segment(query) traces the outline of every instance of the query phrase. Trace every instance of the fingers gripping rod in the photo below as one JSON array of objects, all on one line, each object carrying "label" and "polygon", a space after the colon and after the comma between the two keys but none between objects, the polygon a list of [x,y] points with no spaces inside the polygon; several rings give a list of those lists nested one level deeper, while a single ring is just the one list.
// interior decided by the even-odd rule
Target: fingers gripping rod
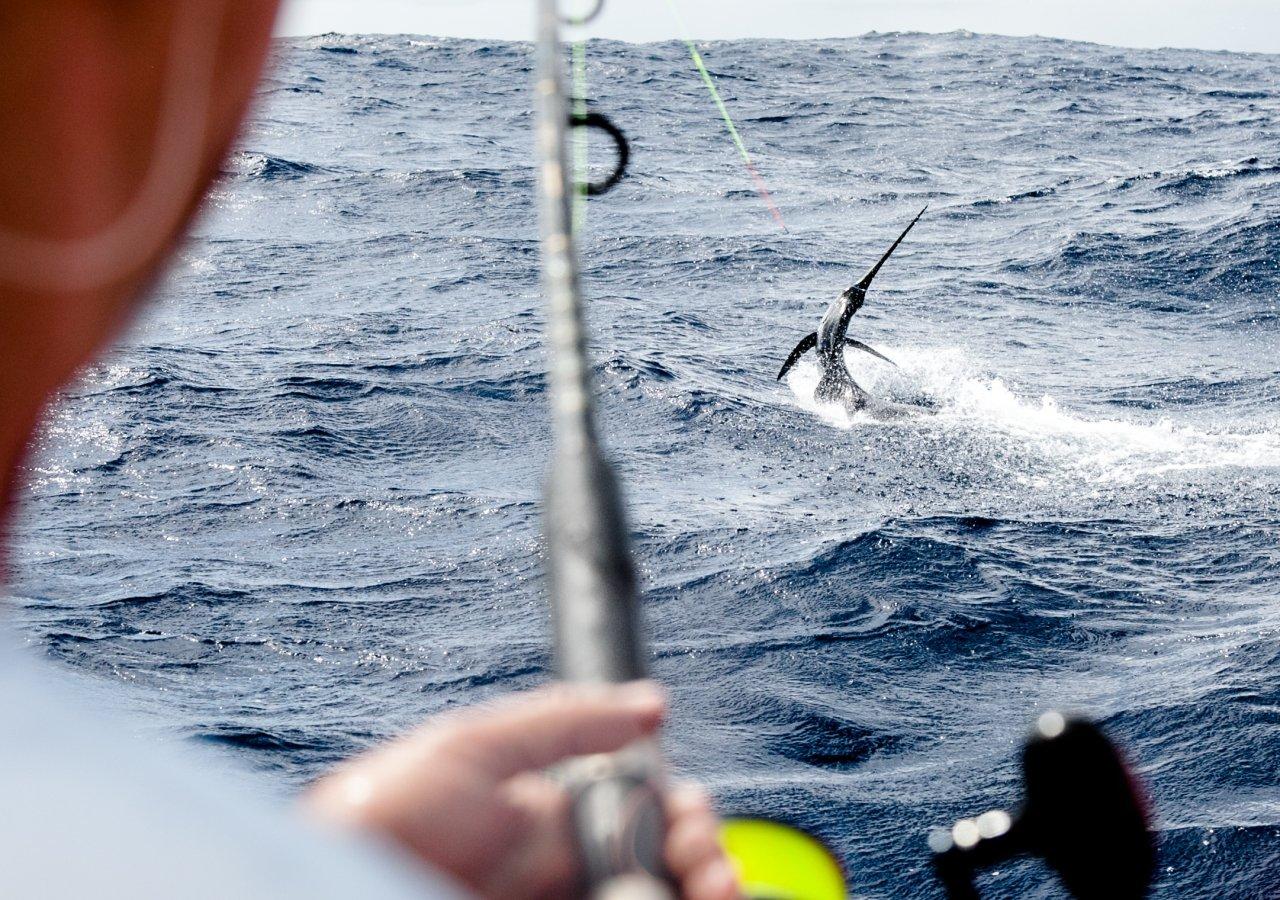
[{"label": "fingers gripping rod", "polygon": [[[555,446],[545,489],[544,514],[557,674],[570,682],[622,682],[646,676],[645,650],[638,609],[639,601],[622,501],[613,472],[601,450],[596,431],[576,249],[572,231],[572,181],[568,165],[570,129],[577,123],[571,120],[562,81],[561,18],[555,0],[538,0],[538,35],[536,57],[537,148],[542,280],[548,315],[551,399]],[[671,897],[661,862],[665,825],[661,801],[662,765],[653,745],[637,745],[620,753],[580,760],[572,777],[576,784],[575,824],[592,895],[611,900],[654,900]]]}]

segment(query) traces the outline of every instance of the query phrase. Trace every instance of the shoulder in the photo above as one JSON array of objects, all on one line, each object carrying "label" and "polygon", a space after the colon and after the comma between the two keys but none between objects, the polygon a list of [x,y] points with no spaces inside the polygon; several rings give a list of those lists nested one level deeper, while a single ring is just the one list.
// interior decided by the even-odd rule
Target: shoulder
[{"label": "shoulder", "polygon": [[349,895],[378,900],[463,897],[442,879],[427,878],[382,847],[362,845],[320,832],[288,812],[265,802],[223,764],[176,746],[136,738],[146,727],[89,706],[76,681],[50,666],[13,658],[12,643],[0,640],[0,792],[7,815],[0,817],[0,896],[60,898],[100,897],[157,898],[308,898]]}]

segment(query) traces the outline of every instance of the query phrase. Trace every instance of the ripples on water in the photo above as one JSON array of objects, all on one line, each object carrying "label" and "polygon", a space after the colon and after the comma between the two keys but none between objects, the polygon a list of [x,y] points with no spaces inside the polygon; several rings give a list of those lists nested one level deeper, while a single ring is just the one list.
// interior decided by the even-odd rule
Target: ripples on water
[{"label": "ripples on water", "polygon": [[[1280,63],[1275,56],[1120,50],[1051,40],[885,34],[825,43],[717,42],[706,51],[794,231],[782,236],[755,197],[680,47],[592,42],[589,76],[600,103],[634,139],[635,177],[591,209],[584,251],[604,423],[628,484],[659,674],[675,692],[671,755],[736,809],[787,816],[821,832],[846,855],[858,897],[935,896],[922,839],[928,827],[1010,799],[1023,729],[1048,705],[1096,713],[1144,771],[1161,814],[1163,898],[1265,897],[1280,884],[1280,705],[1278,315],[1280,292]],[[291,44],[264,90],[263,105],[164,297],[123,350],[88,373],[47,425],[19,538],[17,597],[25,629],[55,658],[128,687],[126,694],[194,739],[224,745],[289,785],[428,712],[543,680],[547,664],[537,493],[549,442],[533,222],[528,46],[454,41],[325,37]],[[935,405],[933,417],[885,425],[813,407],[811,361],[782,386],[772,379],[784,355],[926,201],[929,211],[880,278],[854,332],[899,360],[899,373],[864,355],[850,361],[874,394]],[[995,878],[1008,896],[1056,896],[1035,871],[1016,865]]]}]

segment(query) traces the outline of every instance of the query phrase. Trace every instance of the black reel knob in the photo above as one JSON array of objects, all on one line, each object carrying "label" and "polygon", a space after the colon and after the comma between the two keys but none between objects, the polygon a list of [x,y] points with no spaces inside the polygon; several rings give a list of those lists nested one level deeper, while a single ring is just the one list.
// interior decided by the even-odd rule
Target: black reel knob
[{"label": "black reel knob", "polygon": [[1069,719],[1056,712],[1042,715],[1022,754],[1025,800],[1015,815],[997,809],[929,835],[936,869],[952,900],[970,900],[979,896],[972,882],[976,871],[1024,854],[1039,857],[1057,872],[1065,887],[1079,900],[1139,900],[1146,895],[1155,871],[1155,848],[1144,794],[1116,748],[1095,724],[1083,719]]}]

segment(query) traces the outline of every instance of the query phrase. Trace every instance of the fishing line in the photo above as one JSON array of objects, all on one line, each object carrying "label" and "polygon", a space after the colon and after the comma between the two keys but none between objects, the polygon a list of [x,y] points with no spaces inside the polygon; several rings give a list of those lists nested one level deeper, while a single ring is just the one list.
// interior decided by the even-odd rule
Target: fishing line
[{"label": "fishing line", "polygon": [[[569,99],[572,117],[576,121],[584,121],[588,115],[588,86],[586,60],[586,37],[581,31],[598,16],[603,6],[603,0],[594,0],[590,7],[579,13],[562,14],[560,18],[563,25],[580,30],[581,36],[573,41],[571,49],[571,95]],[[571,228],[575,234],[580,233],[585,225],[587,210],[587,199],[590,194],[589,147],[587,128],[573,128],[571,134],[571,165],[573,181]]]},{"label": "fishing line", "polygon": [[[581,233],[585,225],[589,187],[589,143],[587,129],[575,129],[572,134],[573,146],[573,177],[574,181],[572,223],[572,229],[575,234]],[[586,38],[580,38],[572,44],[572,108],[575,119],[584,121],[588,113],[587,93],[588,89],[586,66]]]},{"label": "fishing line", "polygon": [[674,0],[667,0],[667,4],[674,18],[691,58],[719,111],[730,135],[741,156],[757,192],[782,230],[789,233],[786,223],[764,179],[755,165],[751,156],[707,66],[693,39],[682,15]]}]

